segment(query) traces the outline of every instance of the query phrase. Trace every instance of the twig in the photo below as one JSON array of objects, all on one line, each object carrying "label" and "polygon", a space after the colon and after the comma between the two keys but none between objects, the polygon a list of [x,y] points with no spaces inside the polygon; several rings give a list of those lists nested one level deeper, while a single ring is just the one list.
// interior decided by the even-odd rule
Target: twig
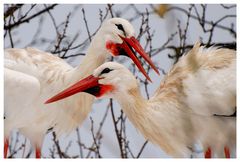
[{"label": "twig", "polygon": [[70,156],[68,156],[62,151],[60,147],[59,142],[56,138],[56,134],[53,130],[52,135],[53,135],[53,139],[55,146],[56,146],[59,157],[60,158],[67,158]]},{"label": "twig", "polygon": [[[172,7],[171,7],[166,11],[169,12],[172,10],[175,10],[180,11],[186,14],[187,15],[188,15],[188,11],[186,11],[186,10],[179,7],[174,6]],[[218,24],[215,26],[221,29],[236,33],[237,32],[233,31],[228,27]],[[199,17],[198,17],[194,15],[190,15],[190,17],[194,19],[199,20]],[[207,20],[203,21],[207,24],[210,24],[210,26],[212,22]]]},{"label": "twig", "polygon": [[[96,136],[97,139],[101,137],[101,131],[104,123],[107,117],[110,105],[108,105],[105,112],[103,117],[99,125],[99,127],[97,131]],[[89,157],[92,151],[93,150],[89,150],[89,151],[86,157]],[[94,141],[93,144],[92,143],[91,148],[95,147],[94,146]]]},{"label": "twig", "polygon": [[25,137],[24,142],[24,146],[22,154],[22,158],[24,158],[25,151],[26,149],[26,145],[27,139]]},{"label": "twig", "polygon": [[110,101],[110,107],[112,118],[114,125],[115,132],[119,146],[120,151],[121,155],[122,158],[126,158],[126,154],[123,149],[122,140],[121,135],[117,127],[117,123],[113,108],[113,102],[111,98]]},{"label": "twig", "polygon": [[10,16],[12,16],[16,10],[17,10],[23,6],[23,4],[15,4],[17,5],[13,5],[7,9],[4,13],[4,20]]},{"label": "twig", "polygon": [[114,17],[114,15],[112,9],[113,4],[107,4],[108,8],[109,11],[112,18]]},{"label": "twig", "polygon": [[12,29],[8,30],[8,33],[11,45],[11,48],[14,48],[13,38],[12,37],[11,30]]},{"label": "twig", "polygon": [[85,25],[87,32],[90,43],[91,41],[91,36],[88,25],[86,18],[85,11],[83,7],[82,9],[83,16],[85,24]]},{"label": "twig", "polygon": [[147,139],[142,146],[137,156],[138,159],[141,155],[144,149],[148,142]]},{"label": "twig", "polygon": [[12,24],[4,25],[4,30],[8,30],[20,25],[24,23],[26,23],[30,21],[32,19],[44,13],[49,10],[53,9],[57,4],[54,4],[42,10],[35,14],[34,14],[31,16],[23,20],[19,21],[17,21],[17,22]]},{"label": "twig", "polygon": [[[55,50],[51,53],[55,53],[59,48],[60,50],[60,46],[63,40],[66,36],[66,32],[68,27],[69,21],[69,19],[71,14],[70,12],[67,16],[65,23],[65,26],[64,26],[62,34],[59,33],[61,32],[58,32],[57,43],[55,46]],[[60,51],[58,54],[60,58]]]},{"label": "twig", "polygon": [[96,151],[95,152],[98,158],[101,158],[100,151],[99,152],[99,147],[100,147],[97,142],[98,139],[95,137],[94,132],[94,127],[93,129],[94,125],[94,122],[92,118],[93,117],[90,117],[91,123],[91,132],[95,147],[94,147]]},{"label": "twig", "polygon": [[77,141],[79,148],[80,157],[83,158],[84,157],[83,153],[83,149],[81,143],[81,141],[80,132],[78,128],[76,129],[77,137]]}]

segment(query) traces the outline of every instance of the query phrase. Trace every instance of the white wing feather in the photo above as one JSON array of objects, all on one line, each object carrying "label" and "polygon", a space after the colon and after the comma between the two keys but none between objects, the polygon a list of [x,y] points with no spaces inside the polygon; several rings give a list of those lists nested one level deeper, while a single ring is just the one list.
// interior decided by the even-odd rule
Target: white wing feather
[{"label": "white wing feather", "polygon": [[[20,128],[24,123],[28,123],[30,118],[25,117],[27,116],[31,116],[31,111],[25,111],[34,100],[39,97],[40,91],[40,85],[39,81],[35,77],[16,71],[6,68],[4,68],[4,106],[5,128],[5,134],[10,134],[10,130],[14,129],[12,127],[16,128]],[[20,115],[24,112],[25,113],[24,115]],[[14,119],[18,118],[18,120]]]},{"label": "white wing feather", "polygon": [[236,72],[236,65],[234,61],[228,68],[225,68],[214,71],[206,70],[199,70],[197,74],[193,75],[189,75],[187,79],[183,83],[185,87],[184,91],[186,95],[186,100],[185,100],[187,104],[195,113],[203,115],[224,115],[228,116],[234,114],[236,110],[236,75],[235,70]]},{"label": "white wing feather", "polygon": [[236,110],[236,51],[227,49],[221,49],[211,48],[205,49],[197,43],[192,50],[182,57],[178,61],[164,79],[160,86],[151,100],[161,100],[167,96],[173,97],[174,98],[185,103],[186,107],[190,108],[190,112],[205,116],[220,115],[232,115]]}]

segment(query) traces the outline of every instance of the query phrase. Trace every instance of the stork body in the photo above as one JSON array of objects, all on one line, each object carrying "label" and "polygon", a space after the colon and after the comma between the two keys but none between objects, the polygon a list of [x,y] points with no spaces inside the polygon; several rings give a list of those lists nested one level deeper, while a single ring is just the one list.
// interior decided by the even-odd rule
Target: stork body
[{"label": "stork body", "polygon": [[[86,94],[81,94],[69,100],[49,105],[44,105],[45,100],[52,95],[62,90],[62,87],[66,87],[74,81],[92,72],[93,68],[98,66],[105,62],[105,58],[104,57],[96,59],[92,64],[88,61],[84,63],[84,60],[79,67],[73,68],[62,60],[48,53],[43,52],[36,49],[28,48],[26,49],[10,49],[5,51],[5,59],[8,63],[5,64],[4,78],[5,88],[4,94],[5,98],[5,115],[5,137],[9,137],[11,129],[15,128],[19,129],[39,150],[42,144],[44,135],[48,129],[53,127],[57,135],[64,133],[68,133],[79,125],[87,116],[91,110],[91,106],[93,101],[93,97]],[[36,61],[36,65],[33,63]]]},{"label": "stork body", "polygon": [[[92,75],[93,81],[88,81],[83,79],[61,93],[63,95],[70,92],[70,90],[76,90],[71,95],[77,92],[86,92],[96,96],[97,92],[87,90],[90,88],[98,90],[105,86],[110,86],[113,88],[100,96],[113,98],[117,100],[126,115],[136,128],[143,134],[145,138],[158,145],[167,153],[174,157],[190,157],[191,153],[195,151],[195,145],[199,143],[202,147],[206,158],[215,155],[219,157],[230,157],[230,152],[234,152],[236,148],[236,116],[232,115],[236,112],[236,52],[228,49],[219,49],[213,48],[205,49],[197,43],[192,50],[178,61],[162,81],[160,86],[152,97],[148,100],[141,96],[137,81],[130,71],[121,65],[116,63],[106,63],[97,68]],[[101,74],[105,68],[110,69],[108,73]],[[92,87],[100,87],[98,89]]]},{"label": "stork body", "polygon": [[66,100],[47,105],[44,104],[46,99],[61,91],[63,88],[67,87],[78,80],[92,73],[95,68],[104,63],[107,57],[111,55],[116,56],[123,54],[130,57],[147,78],[150,79],[137,58],[130,48],[134,48],[139,54],[143,56],[150,65],[157,71],[150,59],[143,50],[140,45],[134,37],[134,30],[131,24],[126,20],[119,18],[114,18],[106,21],[102,26],[92,41],[86,55],[81,63],[78,67],[74,68],[61,59],[51,54],[33,48],[19,49],[5,49],[4,78],[4,118],[5,116],[4,125],[4,132],[5,142],[4,155],[6,158],[8,145],[8,138],[13,129],[18,129],[24,135],[30,139],[32,145],[36,147],[36,157],[40,157],[41,153],[40,151],[44,136],[48,129],[53,128],[59,138],[61,134],[70,132],[81,124],[91,110],[91,106],[93,102],[93,97],[88,94],[80,94]]}]

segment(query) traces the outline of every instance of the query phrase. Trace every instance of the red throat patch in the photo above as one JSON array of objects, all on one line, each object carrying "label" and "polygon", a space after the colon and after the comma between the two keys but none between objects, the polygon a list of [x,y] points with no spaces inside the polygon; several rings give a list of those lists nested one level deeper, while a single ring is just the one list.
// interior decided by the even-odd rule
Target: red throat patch
[{"label": "red throat patch", "polygon": [[100,97],[104,95],[109,92],[110,92],[115,88],[111,85],[104,85],[100,84],[99,87],[100,87],[100,91],[99,91],[97,95],[96,93],[96,97]]},{"label": "red throat patch", "polygon": [[108,41],[106,44],[106,49],[107,49],[115,56],[119,55],[119,50],[118,47],[119,49],[118,45],[113,43],[114,42]]}]

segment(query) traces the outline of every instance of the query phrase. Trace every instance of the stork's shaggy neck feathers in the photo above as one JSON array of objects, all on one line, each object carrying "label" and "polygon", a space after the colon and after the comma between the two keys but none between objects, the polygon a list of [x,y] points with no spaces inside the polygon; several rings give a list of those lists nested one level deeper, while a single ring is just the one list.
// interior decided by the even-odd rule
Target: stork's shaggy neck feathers
[{"label": "stork's shaggy neck feathers", "polygon": [[169,154],[176,157],[190,157],[192,151],[194,151],[194,143],[200,142],[204,151],[207,147],[211,146],[215,153],[222,157],[224,146],[228,146],[234,151],[236,143],[236,120],[234,117],[224,118],[214,116],[214,114],[226,114],[230,115],[234,113],[236,104],[235,100],[236,98],[236,56],[235,51],[224,49],[216,49],[214,48],[206,50],[197,43],[192,50],[188,54],[181,58],[164,79],[154,95],[150,100],[144,100],[138,89],[133,88],[123,95],[115,96],[129,119],[140,132],[148,139],[152,142],[157,144],[165,151]]},{"label": "stork's shaggy neck feathers", "polygon": [[[186,157],[190,154],[191,150],[185,145],[183,147],[182,143],[188,143],[188,139],[192,138],[190,132],[186,135],[185,133],[186,129],[190,129],[192,127],[188,118],[179,118],[184,112],[178,109],[178,101],[173,100],[172,101],[170,97],[168,100],[155,101],[154,99],[147,100],[141,96],[140,92],[138,88],[134,88],[129,90],[127,94],[121,95],[121,97],[116,98],[120,104],[122,109],[129,119],[138,130],[142,133],[145,138],[155,144],[160,145],[163,150],[167,153],[173,156],[178,157]],[[181,142],[178,143],[168,136],[168,134],[178,136]],[[191,147],[191,144],[187,145]],[[178,128],[178,130],[175,129]]]}]

